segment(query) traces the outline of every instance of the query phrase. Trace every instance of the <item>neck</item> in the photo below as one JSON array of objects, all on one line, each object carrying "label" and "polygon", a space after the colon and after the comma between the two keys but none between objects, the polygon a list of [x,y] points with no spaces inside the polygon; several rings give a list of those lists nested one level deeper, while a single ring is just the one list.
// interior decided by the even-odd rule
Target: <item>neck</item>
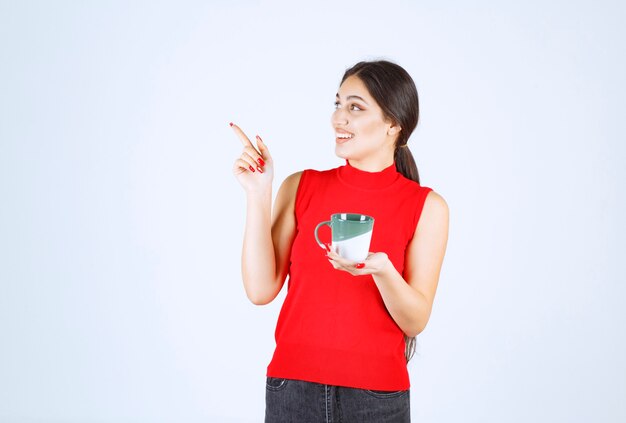
[{"label": "neck", "polygon": [[369,172],[379,172],[394,164],[393,156],[389,158],[382,159],[362,160],[346,159],[346,161],[351,166],[357,169]]}]

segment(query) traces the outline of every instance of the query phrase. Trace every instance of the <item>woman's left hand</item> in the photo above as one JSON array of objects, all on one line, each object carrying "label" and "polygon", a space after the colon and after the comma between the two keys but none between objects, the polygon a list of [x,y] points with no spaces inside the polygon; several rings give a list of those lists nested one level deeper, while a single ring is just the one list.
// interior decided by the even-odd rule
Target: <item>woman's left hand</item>
[{"label": "woman's left hand", "polygon": [[378,252],[376,253],[370,252],[365,260],[359,262],[348,260],[342,257],[331,247],[330,251],[328,251],[326,256],[333,267],[338,270],[346,271],[354,276],[367,275],[371,275],[379,273],[385,270],[387,266],[392,265],[386,253],[382,252]]}]

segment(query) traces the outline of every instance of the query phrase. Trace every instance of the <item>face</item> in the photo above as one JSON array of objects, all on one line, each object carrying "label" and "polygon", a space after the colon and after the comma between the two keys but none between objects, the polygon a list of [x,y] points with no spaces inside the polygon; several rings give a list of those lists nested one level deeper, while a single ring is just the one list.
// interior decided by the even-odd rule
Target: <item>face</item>
[{"label": "face", "polygon": [[389,121],[384,120],[382,110],[369,93],[363,82],[357,76],[349,76],[340,87],[336,99],[336,109],[332,115],[331,123],[335,131],[335,149],[336,155],[342,158],[359,161],[368,160],[384,161],[384,159],[389,157],[393,158],[393,147],[399,128]]}]

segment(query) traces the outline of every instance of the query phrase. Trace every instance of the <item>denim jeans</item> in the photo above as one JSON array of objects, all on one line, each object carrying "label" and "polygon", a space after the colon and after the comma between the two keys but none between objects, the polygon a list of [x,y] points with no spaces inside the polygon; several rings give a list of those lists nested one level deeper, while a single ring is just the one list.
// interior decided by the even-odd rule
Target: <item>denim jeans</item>
[{"label": "denim jeans", "polygon": [[266,398],[265,423],[364,423],[377,422],[405,423],[410,422],[410,389],[399,391],[380,391],[329,385],[290,379],[267,377],[266,382]]}]

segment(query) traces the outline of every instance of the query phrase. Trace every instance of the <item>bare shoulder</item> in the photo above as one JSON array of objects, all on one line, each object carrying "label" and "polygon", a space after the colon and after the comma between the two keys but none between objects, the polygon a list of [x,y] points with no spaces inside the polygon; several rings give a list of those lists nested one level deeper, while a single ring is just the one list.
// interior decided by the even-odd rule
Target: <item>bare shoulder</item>
[{"label": "bare shoulder", "polygon": [[289,189],[290,190],[297,190],[303,171],[299,171],[292,174],[285,178],[282,185]]},{"label": "bare shoulder", "polygon": [[293,206],[298,188],[299,184],[303,171],[299,171],[292,174],[285,178],[280,187],[277,196],[276,201],[279,206],[284,206],[289,205]]},{"label": "bare shoulder", "polygon": [[448,205],[444,198],[440,194],[433,190],[428,193],[425,201],[424,208],[428,207],[434,211],[444,212],[448,213],[449,209]]},{"label": "bare shoulder", "polygon": [[443,196],[433,190],[428,193],[423,208],[416,230],[419,231],[421,227],[430,227],[431,229],[438,228],[447,231],[449,216],[449,207]]}]

